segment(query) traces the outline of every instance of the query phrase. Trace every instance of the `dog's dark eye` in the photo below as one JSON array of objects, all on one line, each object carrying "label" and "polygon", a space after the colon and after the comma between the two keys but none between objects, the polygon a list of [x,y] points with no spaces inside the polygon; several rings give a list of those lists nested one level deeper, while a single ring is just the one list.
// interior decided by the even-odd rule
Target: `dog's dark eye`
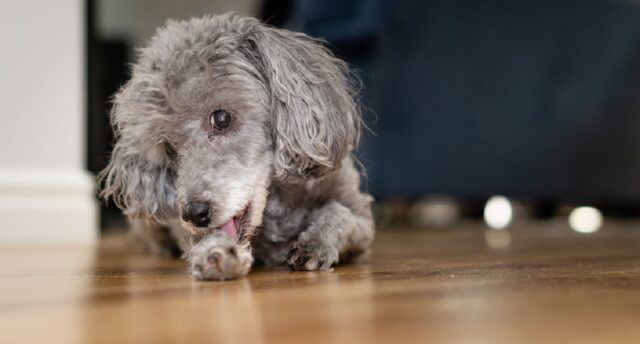
[{"label": "dog's dark eye", "polygon": [[231,123],[232,117],[229,113],[224,110],[216,110],[210,114],[210,125],[214,128],[218,130],[223,130],[229,127],[230,123]]}]

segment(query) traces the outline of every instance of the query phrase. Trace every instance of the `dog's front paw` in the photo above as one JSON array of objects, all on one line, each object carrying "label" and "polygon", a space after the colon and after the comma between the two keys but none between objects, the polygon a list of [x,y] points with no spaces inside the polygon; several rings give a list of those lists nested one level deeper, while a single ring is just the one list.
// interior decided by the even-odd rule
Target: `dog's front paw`
[{"label": "dog's front paw", "polygon": [[309,271],[314,270],[329,270],[338,262],[339,256],[338,250],[333,246],[325,243],[320,240],[308,238],[306,235],[301,235],[298,241],[293,245],[288,254],[287,258],[287,262],[290,268],[296,270],[305,270]]},{"label": "dog's front paw", "polygon": [[187,258],[190,265],[190,270],[193,277],[198,280],[225,280],[234,279],[246,275],[250,270],[253,260],[249,244],[239,244],[231,240],[227,240],[219,238],[215,238],[215,240],[204,240],[192,248]]}]

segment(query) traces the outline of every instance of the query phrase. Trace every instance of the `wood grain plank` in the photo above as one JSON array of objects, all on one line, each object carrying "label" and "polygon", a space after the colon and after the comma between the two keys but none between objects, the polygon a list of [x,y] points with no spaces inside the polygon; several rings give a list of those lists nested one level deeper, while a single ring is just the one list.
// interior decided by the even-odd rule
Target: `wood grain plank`
[{"label": "wood grain plank", "polygon": [[640,236],[636,223],[607,223],[601,231],[588,235],[573,233],[561,222],[521,225],[509,231],[488,231],[478,224],[463,224],[454,229],[433,231],[386,228],[379,232],[373,253],[368,261],[336,268],[333,272],[291,272],[285,269],[259,270],[240,280],[227,282],[195,282],[189,278],[181,261],[132,253],[127,248],[122,235],[105,237],[97,247],[29,246],[0,248],[0,342],[5,343],[203,343],[447,343],[537,343],[544,342],[579,343],[638,343],[640,339]]}]

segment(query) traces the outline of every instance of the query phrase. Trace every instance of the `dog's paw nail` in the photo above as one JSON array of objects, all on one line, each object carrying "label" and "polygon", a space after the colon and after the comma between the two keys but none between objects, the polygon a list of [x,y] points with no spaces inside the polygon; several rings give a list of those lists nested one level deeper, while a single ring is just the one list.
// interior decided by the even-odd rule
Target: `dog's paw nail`
[{"label": "dog's paw nail", "polygon": [[304,256],[300,256],[295,259],[294,264],[296,266],[304,266],[305,264],[309,259],[309,258],[310,257],[302,255]]},{"label": "dog's paw nail", "polygon": [[305,263],[304,268],[307,270],[315,270],[319,268],[322,264],[319,263],[317,259],[313,258],[311,258]]},{"label": "dog's paw nail", "polygon": [[193,267],[194,272],[201,273],[202,273],[203,269],[203,268],[201,264],[195,264]]}]

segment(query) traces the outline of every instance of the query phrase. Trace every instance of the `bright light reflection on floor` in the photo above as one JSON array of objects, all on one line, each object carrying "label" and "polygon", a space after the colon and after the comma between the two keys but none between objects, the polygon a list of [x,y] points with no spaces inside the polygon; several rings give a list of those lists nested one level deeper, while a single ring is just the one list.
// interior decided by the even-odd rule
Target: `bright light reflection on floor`
[{"label": "bright light reflection on floor", "polygon": [[420,226],[424,227],[445,228],[453,226],[459,217],[459,209],[458,205],[454,200],[442,197],[440,198],[435,198],[425,199],[414,203],[408,210],[408,216],[411,223]]},{"label": "bright light reflection on floor", "polygon": [[485,242],[488,247],[492,249],[500,250],[509,248],[511,244],[511,234],[509,230],[501,230],[497,231],[497,230],[488,229],[484,231],[484,236]]},{"label": "bright light reflection on floor", "polygon": [[484,209],[484,220],[487,225],[491,228],[496,229],[502,229],[507,227],[511,223],[513,215],[513,208],[511,203],[506,197],[502,196],[492,196],[487,202]]},{"label": "bright light reflection on floor", "polygon": [[602,214],[598,209],[591,207],[577,207],[570,213],[568,221],[571,228],[575,231],[581,233],[591,233],[595,232],[600,229],[603,223],[603,218]]}]

